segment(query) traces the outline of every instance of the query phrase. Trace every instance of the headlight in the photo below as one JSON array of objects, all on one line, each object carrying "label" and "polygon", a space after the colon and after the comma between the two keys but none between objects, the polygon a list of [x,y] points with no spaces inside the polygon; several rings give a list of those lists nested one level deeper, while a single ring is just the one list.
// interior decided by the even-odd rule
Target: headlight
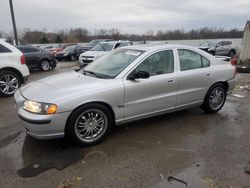
[{"label": "headlight", "polygon": [[57,110],[57,105],[53,104],[45,103],[36,102],[34,101],[26,100],[23,105],[23,109],[24,109],[29,112],[40,114],[55,114]]},{"label": "headlight", "polygon": [[62,55],[64,56],[68,56],[69,54],[69,52],[67,52]]}]

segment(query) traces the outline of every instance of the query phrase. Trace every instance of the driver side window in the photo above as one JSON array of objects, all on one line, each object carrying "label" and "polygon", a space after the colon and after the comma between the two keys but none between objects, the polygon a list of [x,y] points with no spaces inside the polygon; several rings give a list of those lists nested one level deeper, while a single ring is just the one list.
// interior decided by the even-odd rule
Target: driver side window
[{"label": "driver side window", "polygon": [[174,60],[173,51],[171,50],[164,50],[166,51],[161,51],[154,54],[149,57],[140,64],[135,70],[135,72],[144,71],[148,72],[150,76],[160,75],[163,74],[170,73],[174,72]]}]

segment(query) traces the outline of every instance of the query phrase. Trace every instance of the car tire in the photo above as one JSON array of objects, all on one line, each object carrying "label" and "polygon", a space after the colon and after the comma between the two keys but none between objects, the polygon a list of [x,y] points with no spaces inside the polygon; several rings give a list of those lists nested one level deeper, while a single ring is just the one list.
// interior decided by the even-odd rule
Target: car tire
[{"label": "car tire", "polygon": [[48,71],[52,68],[51,67],[49,60],[45,59],[43,60],[41,60],[40,65],[40,69],[43,71]]},{"label": "car tire", "polygon": [[229,57],[233,58],[231,57],[235,56],[235,52],[232,50],[231,50],[228,55],[229,55]]},{"label": "car tire", "polygon": [[77,144],[81,146],[87,146],[94,145],[100,142],[106,137],[109,132],[109,131],[113,124],[113,118],[112,113],[109,109],[102,105],[98,104],[87,104],[80,107],[73,112],[70,116],[67,122],[65,133],[66,137],[69,138]]},{"label": "car tire", "polygon": [[9,97],[14,95],[15,91],[21,86],[21,78],[15,72],[6,70],[2,70],[4,71],[0,71],[0,95],[5,97]]},{"label": "car tire", "polygon": [[210,87],[207,93],[203,103],[201,107],[202,110],[207,113],[215,113],[219,111],[224,105],[226,99],[227,93],[227,91],[225,87],[222,83],[216,83],[218,84],[214,84],[211,88]]},{"label": "car tire", "polygon": [[71,55],[70,58],[71,61],[75,61],[76,59],[74,55]]}]

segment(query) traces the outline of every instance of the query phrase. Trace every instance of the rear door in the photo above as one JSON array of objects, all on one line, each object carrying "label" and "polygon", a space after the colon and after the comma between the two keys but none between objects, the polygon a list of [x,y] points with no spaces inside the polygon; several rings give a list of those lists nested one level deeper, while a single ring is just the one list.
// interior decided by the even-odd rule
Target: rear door
[{"label": "rear door", "polygon": [[203,102],[208,87],[210,87],[212,83],[212,78],[211,80],[212,73],[210,69],[210,61],[198,53],[190,50],[184,49],[179,49],[177,50],[179,58],[180,72],[178,77],[177,94],[177,107],[187,106],[190,105]]},{"label": "rear door", "polygon": [[153,113],[175,108],[176,102],[176,74],[174,71],[174,56],[172,50],[164,50],[153,54],[140,63],[130,74],[140,71],[146,71],[150,74],[150,78],[146,79],[129,80],[126,78],[124,79],[125,91],[125,119],[129,119],[151,114]]}]

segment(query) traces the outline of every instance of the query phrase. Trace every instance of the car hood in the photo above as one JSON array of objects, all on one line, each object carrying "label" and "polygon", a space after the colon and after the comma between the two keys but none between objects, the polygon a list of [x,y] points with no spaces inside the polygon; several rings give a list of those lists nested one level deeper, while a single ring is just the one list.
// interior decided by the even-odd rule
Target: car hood
[{"label": "car hood", "polygon": [[83,53],[80,55],[84,57],[85,56],[91,56],[95,57],[103,55],[109,52],[107,51],[88,51]]},{"label": "car hood", "polygon": [[81,73],[72,70],[72,71],[62,73],[44,78],[37,81],[31,82],[20,89],[21,94],[27,99],[42,102],[54,103],[61,100],[81,94],[99,89],[107,88],[107,83],[113,80],[94,78],[96,77],[86,76]]}]

